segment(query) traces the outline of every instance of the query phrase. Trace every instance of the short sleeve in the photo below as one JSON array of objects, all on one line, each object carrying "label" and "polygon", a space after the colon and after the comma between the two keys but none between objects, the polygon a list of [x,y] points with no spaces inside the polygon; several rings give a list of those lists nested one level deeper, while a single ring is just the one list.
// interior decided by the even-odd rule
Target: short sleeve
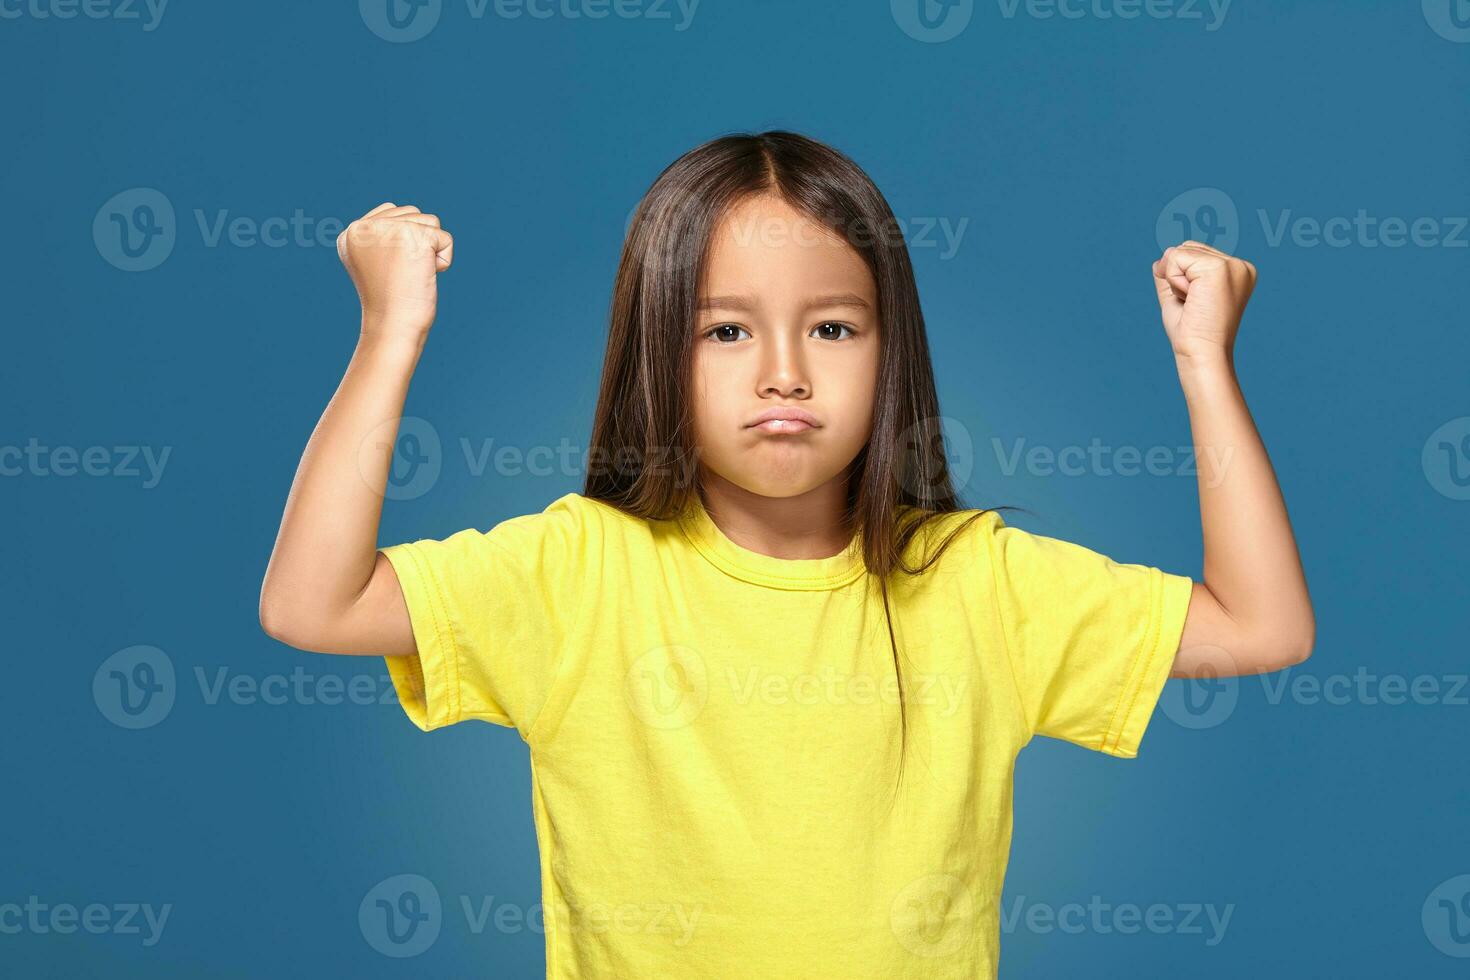
[{"label": "short sleeve", "polygon": [[1193,579],[1140,564],[1122,564],[1077,544],[1008,527],[996,516],[990,527],[989,546],[1000,622],[1027,723],[1031,731],[1123,758],[1133,758],[1168,677],[1181,636],[1193,586]]},{"label": "short sleeve", "polygon": [[541,512],[507,519],[484,532],[467,528],[440,540],[425,539],[381,548],[397,576],[409,613],[418,654],[385,658],[398,699],[409,719],[424,732],[472,718],[515,729],[527,740],[556,679],[562,650],[582,597],[587,561],[595,548],[595,522],[584,497],[568,493]]}]

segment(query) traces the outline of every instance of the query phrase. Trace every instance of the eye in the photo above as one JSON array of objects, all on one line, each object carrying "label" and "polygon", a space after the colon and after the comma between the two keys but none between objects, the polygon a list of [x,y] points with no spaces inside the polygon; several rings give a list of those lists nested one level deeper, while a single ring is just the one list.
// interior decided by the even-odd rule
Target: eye
[{"label": "eye", "polygon": [[822,330],[825,328],[835,328],[839,331],[838,336],[834,337],[829,335],[820,339],[828,339],[839,340],[844,339],[839,332],[844,329],[848,331],[850,335],[855,335],[855,331],[847,324],[836,321],[827,321],[817,325],[813,330]]},{"label": "eye", "polygon": [[[717,343],[733,342],[739,339],[738,333],[745,329],[735,324],[721,324],[707,331],[704,336],[716,340]],[[737,336],[731,337],[727,334],[721,334],[722,339],[711,336],[724,331],[735,331]]]}]

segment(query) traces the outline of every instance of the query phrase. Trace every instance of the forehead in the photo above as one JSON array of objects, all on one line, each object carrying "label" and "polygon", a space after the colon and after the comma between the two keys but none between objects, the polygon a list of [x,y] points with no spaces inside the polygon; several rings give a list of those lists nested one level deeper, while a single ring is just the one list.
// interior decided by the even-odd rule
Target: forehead
[{"label": "forehead", "polygon": [[703,285],[705,293],[747,292],[776,297],[803,293],[851,291],[875,300],[876,286],[862,256],[837,232],[797,210],[779,196],[766,194],[746,197],[725,211],[712,232]]}]

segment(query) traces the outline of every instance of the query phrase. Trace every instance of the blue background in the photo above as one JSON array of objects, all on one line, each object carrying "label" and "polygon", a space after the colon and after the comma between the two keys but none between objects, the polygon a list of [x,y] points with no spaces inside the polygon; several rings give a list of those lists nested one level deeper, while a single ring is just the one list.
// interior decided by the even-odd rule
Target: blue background
[{"label": "blue background", "polygon": [[[474,723],[423,735],[395,706],[210,696],[219,679],[336,675],[384,692],[383,661],[302,654],[270,640],[257,625],[257,594],[297,459],[353,350],[356,300],[331,243],[212,244],[197,218],[348,220],[386,199],[438,213],[457,238],[456,261],[406,407],[442,439],[441,472],[428,490],[386,505],[382,543],[441,535],[531,512],[581,484],[579,471],[476,473],[462,447],[586,446],[613,278],[627,216],[658,172],[689,147],[726,132],[792,127],[853,155],[910,225],[966,222],[957,249],[911,240],[945,413],[972,444],[966,502],[1030,507],[1022,526],[1197,578],[1200,543],[1194,476],[1004,470],[992,440],[1011,446],[1186,446],[1190,430],[1149,278],[1158,222],[1183,212],[1257,264],[1261,277],[1237,346],[1241,381],[1286,493],[1319,616],[1317,651],[1293,678],[1432,677],[1441,693],[1428,704],[1383,704],[1371,679],[1334,705],[1245,678],[1187,692],[1174,680],[1134,762],[1039,738],[1020,759],[1006,910],[1001,976],[1465,976],[1470,950],[1430,892],[1463,898],[1470,865],[1466,748],[1467,648],[1464,555],[1470,503],[1439,459],[1442,425],[1463,474],[1470,412],[1468,240],[1470,135],[1462,110],[1470,59],[1445,3],[1234,2],[1215,29],[1201,16],[1043,17],[990,2],[955,9],[950,40],[923,39],[910,4],[704,0],[681,31],[682,17],[477,17],[453,0],[420,40],[388,41],[352,3],[170,4],[152,31],[143,20],[42,17],[7,0],[0,26],[5,141],[3,445],[91,448],[169,450],[162,476],[68,475],[28,464],[5,474],[8,762],[0,902],[173,904],[159,943],[121,934],[0,933],[0,972],[16,976],[541,976],[544,935],[529,924],[472,932],[458,896],[533,912],[540,899],[526,747],[510,730]],[[433,881],[445,907],[439,939],[412,960],[380,955],[358,923],[358,904],[382,880],[408,872]],[[1203,933],[1028,928],[1024,910],[1090,901],[1233,908],[1223,942]],[[139,644],[158,649],[176,674],[174,704],[156,725],[130,731],[92,684],[110,655]],[[1354,217],[1361,208],[1374,218],[1435,219],[1442,244],[1390,246],[1357,236],[1339,247],[1269,234],[1280,219]],[[110,214],[132,214],[135,188],[157,189],[175,211],[173,247],[150,270],[125,272]],[[1238,215],[1204,211],[1195,188],[1219,188]]]}]

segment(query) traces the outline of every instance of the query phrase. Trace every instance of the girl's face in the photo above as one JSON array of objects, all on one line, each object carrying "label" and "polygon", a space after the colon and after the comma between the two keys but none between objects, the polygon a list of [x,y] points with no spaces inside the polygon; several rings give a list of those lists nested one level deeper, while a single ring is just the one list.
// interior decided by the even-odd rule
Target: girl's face
[{"label": "girl's face", "polygon": [[[870,437],[879,351],[877,286],[863,259],[842,237],[796,211],[777,195],[748,196],[730,209],[714,230],[700,295],[693,360],[695,436],[701,466],[747,491],[769,497],[801,495],[839,478]],[[807,413],[811,423],[756,423],[763,412],[788,408]]]}]

